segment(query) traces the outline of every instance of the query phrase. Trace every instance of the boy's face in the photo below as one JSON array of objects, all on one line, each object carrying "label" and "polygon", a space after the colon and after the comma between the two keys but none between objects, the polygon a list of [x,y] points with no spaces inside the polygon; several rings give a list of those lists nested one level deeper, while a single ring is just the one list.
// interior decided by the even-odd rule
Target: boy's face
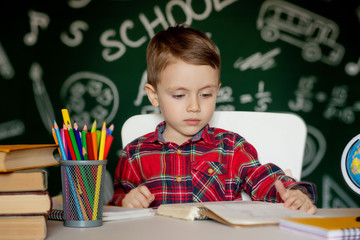
[{"label": "boy's face", "polygon": [[159,84],[157,85],[156,90],[148,83],[145,88],[150,101],[154,107],[159,106],[164,116],[166,123],[166,127],[163,135],[166,141],[181,144],[189,139],[203,128],[210,120],[215,109],[216,99],[217,94],[220,87],[219,80],[219,71],[207,65],[194,65],[186,63],[178,59],[176,62],[169,65],[161,72]]}]

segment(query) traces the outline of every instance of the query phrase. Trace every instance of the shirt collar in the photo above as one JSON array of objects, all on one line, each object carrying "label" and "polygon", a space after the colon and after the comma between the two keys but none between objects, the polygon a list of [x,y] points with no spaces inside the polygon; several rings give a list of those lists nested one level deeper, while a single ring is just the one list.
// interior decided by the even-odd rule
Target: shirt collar
[{"label": "shirt collar", "polygon": [[[207,125],[191,138],[188,142],[196,142],[201,140],[202,139],[205,143],[214,145],[216,144],[213,130],[210,127],[208,123]],[[157,141],[161,143],[166,143],[166,142],[162,134],[164,131],[166,126],[166,122],[164,121],[157,125],[155,132],[151,135],[149,137],[146,141],[153,142]]]}]

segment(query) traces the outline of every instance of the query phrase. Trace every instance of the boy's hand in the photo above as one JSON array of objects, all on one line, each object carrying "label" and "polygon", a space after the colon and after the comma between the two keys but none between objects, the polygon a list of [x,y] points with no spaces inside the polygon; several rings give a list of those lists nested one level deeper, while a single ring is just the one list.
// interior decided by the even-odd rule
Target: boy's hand
[{"label": "boy's hand", "polygon": [[284,202],[284,206],[293,210],[300,210],[306,212],[310,214],[315,214],[318,208],[314,205],[312,203],[308,196],[299,190],[289,190],[285,188],[283,184],[280,180],[276,180],[275,185],[276,188],[280,195],[280,196]]},{"label": "boy's hand", "polygon": [[143,186],[138,186],[137,188],[133,189],[128,193],[127,193],[125,197],[122,201],[122,205],[123,207],[132,208],[147,208],[153,202],[155,198],[154,196],[149,190],[146,186],[142,185]]}]

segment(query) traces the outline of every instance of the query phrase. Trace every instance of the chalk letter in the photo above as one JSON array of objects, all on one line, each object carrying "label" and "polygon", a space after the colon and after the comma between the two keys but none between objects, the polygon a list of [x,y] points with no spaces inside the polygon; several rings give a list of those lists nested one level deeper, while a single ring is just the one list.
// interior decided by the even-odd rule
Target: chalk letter
[{"label": "chalk letter", "polygon": [[145,70],[142,76],[138,91],[137,99],[134,101],[134,105],[136,106],[140,106],[142,102],[143,98],[143,97],[147,95],[145,89],[145,85],[147,82],[147,71]]},{"label": "chalk letter", "polygon": [[113,61],[117,59],[121,58],[126,51],[126,47],[122,42],[113,40],[109,40],[109,38],[115,36],[116,34],[117,33],[113,30],[107,30],[101,35],[100,39],[100,43],[105,47],[113,47],[118,49],[118,50],[115,54],[111,54],[111,49],[109,48],[105,48],[102,52],[103,59],[109,62]]},{"label": "chalk letter", "polygon": [[133,41],[129,39],[127,33],[127,29],[131,28],[131,30],[134,26],[134,25],[133,21],[129,20],[125,20],[122,24],[120,28],[120,35],[123,42],[128,46],[135,48],[141,46],[147,39],[147,37],[145,36],[142,37],[136,41]]},{"label": "chalk letter", "polygon": [[70,47],[75,47],[81,44],[81,43],[83,39],[83,35],[81,31],[81,30],[86,31],[88,30],[88,25],[86,22],[82,21],[74,21],[70,26],[70,32],[74,37],[72,38],[64,32],[61,33],[60,38],[62,42],[66,45]]},{"label": "chalk letter", "polygon": [[155,5],[154,10],[154,11],[157,17],[154,21],[150,23],[149,21],[143,13],[139,14],[139,17],[144,26],[148,33],[151,39],[155,34],[154,31],[154,28],[160,24],[162,25],[163,29],[167,29],[169,26],[166,20],[159,7]]}]

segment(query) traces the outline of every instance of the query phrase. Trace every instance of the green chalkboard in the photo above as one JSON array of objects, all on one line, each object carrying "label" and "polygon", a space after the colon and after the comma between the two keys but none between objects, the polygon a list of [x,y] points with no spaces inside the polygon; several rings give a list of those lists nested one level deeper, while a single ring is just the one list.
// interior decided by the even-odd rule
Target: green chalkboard
[{"label": "green chalkboard", "polygon": [[[143,87],[146,80],[145,50],[150,38],[158,31],[180,22],[184,22],[207,33],[219,48],[222,59],[221,87],[218,98],[217,110],[235,110],[281,112],[295,112],[304,119],[308,127],[308,134],[302,180],[314,182],[317,186],[319,195],[317,207],[359,207],[360,197],[346,182],[341,170],[341,156],[348,142],[360,132],[360,99],[359,94],[360,78],[360,3],[356,1],[324,0],[307,1],[293,0],[286,1],[188,0],[162,0],[158,1],[138,0],[99,0],[40,1],[30,0],[13,2],[7,1],[0,3],[0,85],[1,91],[0,144],[39,143],[52,143],[51,125],[54,120],[62,122],[61,109],[68,108],[72,119],[77,121],[81,128],[84,123],[91,124],[95,118],[100,125],[103,121],[115,124],[114,142],[109,155],[108,171],[113,174],[121,148],[120,129],[125,120],[135,114],[156,112],[147,99]],[[54,195],[61,191],[59,167],[49,167],[49,192]]]}]

